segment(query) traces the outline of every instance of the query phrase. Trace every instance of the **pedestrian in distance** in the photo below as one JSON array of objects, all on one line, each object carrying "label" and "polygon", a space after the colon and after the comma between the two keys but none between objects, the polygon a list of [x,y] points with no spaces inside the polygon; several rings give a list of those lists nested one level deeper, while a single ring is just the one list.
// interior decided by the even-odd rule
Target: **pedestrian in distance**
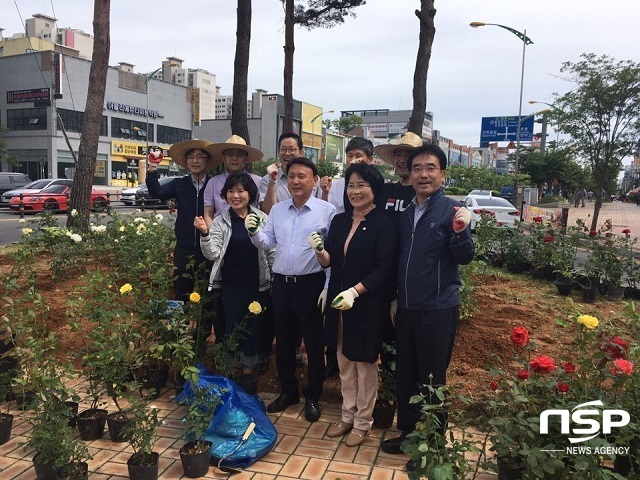
[{"label": "pedestrian in distance", "polygon": [[352,447],[363,443],[373,423],[373,410],[376,399],[378,383],[377,363],[382,344],[383,324],[389,321],[387,293],[393,268],[396,237],[392,222],[385,215],[375,208],[374,200],[382,191],[384,179],[376,167],[363,163],[351,163],[345,174],[346,193],[352,208],[352,213],[342,212],[333,219],[325,242],[316,231],[310,235],[308,241],[315,252],[319,263],[324,267],[331,267],[331,275],[328,288],[328,298],[332,298],[331,308],[327,308],[325,316],[325,340],[327,347],[336,352],[340,371],[342,402],[341,420],[328,429],[327,436],[338,437],[347,434],[346,445]]}]

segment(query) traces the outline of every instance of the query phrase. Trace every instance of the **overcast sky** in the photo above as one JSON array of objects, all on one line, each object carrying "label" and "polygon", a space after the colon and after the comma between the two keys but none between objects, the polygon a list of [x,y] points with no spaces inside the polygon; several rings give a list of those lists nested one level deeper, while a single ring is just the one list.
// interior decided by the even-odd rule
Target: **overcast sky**
[{"label": "overcast sky", "polygon": [[[554,92],[563,93],[572,85],[561,78],[560,69],[564,61],[578,61],[581,53],[607,54],[619,60],[640,61],[640,4],[635,0],[436,0],[436,32],[427,83],[427,110],[434,113],[434,128],[458,144],[478,146],[482,116],[518,115],[522,53],[522,43],[515,35],[501,28],[488,26],[474,29],[468,25],[473,21],[501,24],[526,33],[534,42],[526,48],[522,114],[529,114],[546,107],[528,104],[529,99],[552,102]],[[419,27],[414,11],[421,3],[417,0],[367,0],[367,4],[355,10],[357,16],[332,29],[295,30],[294,93],[296,99],[336,112],[325,117],[336,118],[341,110],[412,108],[412,86]],[[236,2],[232,0],[172,0],[134,1],[112,0],[111,5],[111,45],[110,66],[122,61],[134,64],[137,72],[152,72],[168,55],[182,58],[186,68],[201,68],[215,74],[223,96],[232,93],[236,14]],[[283,47],[284,42],[283,11],[281,0],[254,0],[249,75],[249,91],[262,88],[272,93],[282,93]],[[86,0],[16,0],[4,3],[0,22],[5,37],[23,31],[22,22],[37,12],[55,16],[59,27],[73,27],[92,33],[93,2]]]}]

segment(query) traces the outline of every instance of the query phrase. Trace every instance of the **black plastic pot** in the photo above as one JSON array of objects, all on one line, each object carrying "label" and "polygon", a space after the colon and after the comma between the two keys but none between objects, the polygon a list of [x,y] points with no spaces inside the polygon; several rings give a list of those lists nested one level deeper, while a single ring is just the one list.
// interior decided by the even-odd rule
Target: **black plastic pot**
[{"label": "black plastic pot", "polygon": [[39,480],[57,480],[57,473],[52,463],[44,463],[40,461],[39,455],[36,454],[33,459],[34,468],[36,473],[36,478]]},{"label": "black plastic pot", "polygon": [[103,436],[108,413],[107,410],[101,409],[88,409],[78,414],[77,419],[77,424],[80,437],[82,440],[89,441],[98,439]]},{"label": "black plastic pot", "polygon": [[31,410],[35,408],[35,404],[37,401],[37,396],[36,392],[30,391],[24,391],[26,392],[15,393],[14,396],[16,403],[17,407],[23,410]]},{"label": "black plastic pot", "polygon": [[106,417],[109,433],[111,441],[118,443],[128,441],[124,434],[125,432],[125,428],[130,424],[132,420],[128,418],[122,418],[122,414],[119,412],[115,412],[110,414]]},{"label": "black plastic pot", "polygon": [[141,458],[140,454],[134,454],[128,459],[127,464],[130,480],[158,480],[158,464],[159,454],[153,451],[150,455],[154,458],[147,464],[141,464],[143,459]]},{"label": "black plastic pot", "polygon": [[507,261],[506,266],[507,270],[511,273],[522,273],[528,271],[531,267],[530,263],[519,261]]},{"label": "black plastic pot", "polygon": [[141,396],[156,399],[160,396],[162,388],[166,387],[169,373],[169,369],[168,365],[162,365],[160,366],[149,366],[143,367],[136,372],[136,378],[141,385],[140,390]]},{"label": "black plastic pot", "polygon": [[583,286],[582,293],[582,300],[587,303],[594,303],[597,301],[598,293],[598,287],[596,286],[592,286],[589,288],[587,288]]},{"label": "black plastic pot", "polygon": [[57,470],[56,475],[57,480],[88,480],[88,464],[85,462],[80,462],[75,464],[64,466]]},{"label": "black plastic pot", "polygon": [[633,287],[629,287],[625,288],[624,296],[623,298],[627,299],[640,300],[640,289]]},{"label": "black plastic pot", "polygon": [[0,445],[8,442],[11,436],[12,427],[14,416],[10,414],[6,414],[2,413],[0,416]]},{"label": "black plastic pot", "polygon": [[393,424],[394,417],[396,412],[396,405],[392,405],[386,404],[376,403],[372,414],[373,418],[373,427],[381,429],[386,429],[390,428]]},{"label": "black plastic pot", "polygon": [[620,300],[622,299],[624,294],[625,288],[619,285],[615,284],[607,284],[607,291],[606,293],[608,298],[612,300]]},{"label": "black plastic pot", "polygon": [[64,401],[65,405],[69,408],[69,415],[70,415],[69,419],[68,424],[71,428],[75,428],[77,423],[76,419],[78,414],[79,405],[78,402],[72,401]]},{"label": "black plastic pot", "polygon": [[508,462],[503,459],[499,458],[498,461],[498,480],[521,480],[525,469],[522,465],[515,466]]},{"label": "black plastic pot", "polygon": [[567,296],[570,295],[573,287],[573,280],[564,278],[559,278],[554,281],[559,294],[563,296]]},{"label": "black plastic pot", "polygon": [[211,453],[210,451],[212,443],[207,441],[204,442],[206,449],[200,452],[194,453],[188,453],[195,449],[196,442],[190,442],[181,447],[179,452],[185,476],[191,478],[198,478],[206,475],[209,468],[211,457]]}]

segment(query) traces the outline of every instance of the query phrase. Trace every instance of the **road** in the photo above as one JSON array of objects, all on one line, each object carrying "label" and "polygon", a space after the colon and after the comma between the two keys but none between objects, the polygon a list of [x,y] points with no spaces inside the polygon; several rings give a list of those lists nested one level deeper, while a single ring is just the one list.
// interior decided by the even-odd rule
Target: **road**
[{"label": "road", "polygon": [[[0,209],[0,245],[6,245],[17,242],[22,238],[21,229],[26,227],[34,229],[40,223],[41,215],[25,214],[25,223],[20,222],[20,216],[18,212],[10,211],[8,208],[4,207]],[[114,202],[113,205],[119,215],[135,214],[140,207],[132,206],[127,206]],[[58,213],[53,215],[60,226],[66,225],[66,213]],[[168,211],[163,206],[157,210],[160,212]],[[146,211],[151,212],[153,208],[147,207]]]}]

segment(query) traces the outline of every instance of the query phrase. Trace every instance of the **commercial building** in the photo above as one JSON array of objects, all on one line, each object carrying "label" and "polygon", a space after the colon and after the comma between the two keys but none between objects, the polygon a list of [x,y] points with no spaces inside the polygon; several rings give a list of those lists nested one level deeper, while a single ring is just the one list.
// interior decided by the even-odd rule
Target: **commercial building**
[{"label": "commercial building", "polygon": [[[17,168],[4,163],[0,164],[2,171],[12,170],[27,173],[32,179],[73,177],[74,160],[63,134],[58,118],[66,130],[71,147],[77,156],[87,100],[89,72],[92,63],[88,60],[54,51],[36,51],[17,55],[0,57],[0,121],[8,130],[4,136],[9,153],[19,161]],[[101,185],[126,186],[144,177],[144,160],[147,145],[157,145],[166,151],[175,142],[190,139],[193,114],[193,90],[188,87],[171,83],[133,72],[133,65],[122,62],[118,67],[109,67],[102,116],[94,184]],[[162,173],[167,174],[177,171],[177,166],[167,158],[160,167]]]}]

